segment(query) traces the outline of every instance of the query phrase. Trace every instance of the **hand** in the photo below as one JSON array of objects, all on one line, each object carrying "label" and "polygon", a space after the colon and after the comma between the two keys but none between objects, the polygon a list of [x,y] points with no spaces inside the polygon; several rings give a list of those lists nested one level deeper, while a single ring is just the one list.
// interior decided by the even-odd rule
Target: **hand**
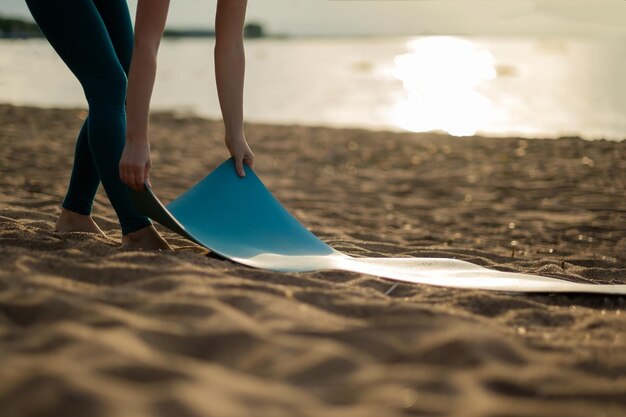
[{"label": "hand", "polygon": [[235,161],[236,169],[237,174],[241,177],[245,177],[245,172],[242,164],[245,163],[252,169],[254,168],[254,160],[255,156],[249,147],[243,134],[237,136],[225,138],[225,144]]},{"label": "hand", "polygon": [[150,151],[149,142],[145,141],[139,142],[132,142],[127,140],[119,164],[119,169],[120,179],[131,188],[137,191],[144,191],[144,179],[151,188],[151,184],[148,177],[151,166]]}]

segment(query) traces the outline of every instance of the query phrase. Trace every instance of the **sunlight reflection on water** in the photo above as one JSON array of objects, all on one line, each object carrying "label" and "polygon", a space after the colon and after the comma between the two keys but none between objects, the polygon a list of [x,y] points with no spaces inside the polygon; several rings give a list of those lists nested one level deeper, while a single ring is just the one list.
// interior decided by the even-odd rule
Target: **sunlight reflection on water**
[{"label": "sunlight reflection on water", "polygon": [[427,37],[413,39],[407,42],[407,47],[411,51],[395,57],[391,75],[401,81],[406,93],[392,108],[392,123],[411,131],[421,132],[435,130],[442,130],[452,135],[462,136],[475,134],[481,126],[488,125],[498,112],[489,99],[476,90],[477,85],[496,78],[495,60],[491,52],[477,47],[469,40],[451,37]]}]

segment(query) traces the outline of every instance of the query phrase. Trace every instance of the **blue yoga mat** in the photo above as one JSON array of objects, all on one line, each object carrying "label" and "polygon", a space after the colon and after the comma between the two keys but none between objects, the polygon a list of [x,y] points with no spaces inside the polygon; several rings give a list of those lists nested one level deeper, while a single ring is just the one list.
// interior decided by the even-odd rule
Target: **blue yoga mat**
[{"label": "blue yoga mat", "polygon": [[626,294],[626,285],[601,285],[578,283],[538,275],[498,271],[460,260],[445,258],[356,258],[338,251],[319,239],[286,210],[248,166],[244,164],[246,176],[241,179],[235,172],[233,158],[229,158],[201,180],[167,205],[162,204],[147,183],[143,192],[130,190],[132,201],[138,210],[160,224],[223,257],[247,266],[282,272],[299,272],[325,270],[342,270],[358,272],[398,281],[449,287],[516,292],[558,292]]}]

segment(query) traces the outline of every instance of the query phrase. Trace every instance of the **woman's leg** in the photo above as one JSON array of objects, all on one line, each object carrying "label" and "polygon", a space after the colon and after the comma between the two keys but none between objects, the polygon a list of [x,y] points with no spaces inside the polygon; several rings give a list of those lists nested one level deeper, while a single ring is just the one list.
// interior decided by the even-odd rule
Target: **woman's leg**
[{"label": "woman's leg", "polygon": [[[76,142],[73,166],[67,193],[60,207],[88,217],[92,212],[93,202],[99,186],[100,180],[88,141],[88,117],[83,124]],[[93,0],[104,23],[114,48],[117,57],[127,76],[129,70],[133,44],[133,28],[126,0]],[[86,228],[92,231],[93,225],[91,219],[83,219]]]},{"label": "woman's leg", "polygon": [[136,211],[130,200],[128,187],[120,181],[118,164],[125,144],[125,129],[126,125],[125,102],[127,78],[122,64],[118,58],[106,25],[93,0],[65,0],[61,2],[46,0],[25,0],[35,20],[52,46],[81,83],[89,104],[89,113],[86,136],[97,173],[120,221],[123,235],[136,231],[152,224],[150,219]]},{"label": "woman's leg", "polygon": [[76,142],[74,153],[74,161],[73,165],[67,193],[60,207],[88,217],[92,211],[93,201],[100,183],[100,179],[94,162],[91,153],[88,141],[88,117],[84,122],[82,126]]},{"label": "woman's leg", "polygon": [[84,121],[76,142],[74,153],[74,162],[67,192],[65,197],[61,205],[62,209],[57,219],[55,226],[55,231],[62,232],[74,232],[78,231],[106,235],[94,221],[90,215],[92,210],[93,201],[99,185],[100,179],[93,161],[87,138],[88,126],[88,118]]}]

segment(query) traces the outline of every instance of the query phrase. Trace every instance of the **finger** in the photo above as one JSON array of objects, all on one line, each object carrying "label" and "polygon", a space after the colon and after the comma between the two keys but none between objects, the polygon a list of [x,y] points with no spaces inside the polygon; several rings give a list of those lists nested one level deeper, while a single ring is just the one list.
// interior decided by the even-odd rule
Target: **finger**
[{"label": "finger", "polygon": [[254,156],[252,156],[247,159],[247,163],[251,169],[254,169]]},{"label": "finger", "polygon": [[126,166],[124,164],[121,168],[121,178],[122,182],[126,185],[128,185],[128,170]]},{"label": "finger", "polygon": [[243,166],[242,160],[241,158],[237,158],[236,161],[236,170],[238,174],[240,177],[244,177],[245,176],[245,172]]},{"label": "finger", "polygon": [[144,171],[143,167],[136,167],[135,174],[135,190],[140,191],[142,191],[143,187]]},{"label": "finger", "polygon": [[127,184],[130,188],[134,190],[136,189],[135,184],[135,176],[134,167],[129,167],[127,171],[127,180],[128,180]]},{"label": "finger", "polygon": [[[145,184],[146,182],[148,186],[151,187],[151,184],[149,180],[149,174],[150,166],[148,165],[147,164],[144,170],[144,172]],[[143,186],[142,189],[143,191]]]}]

